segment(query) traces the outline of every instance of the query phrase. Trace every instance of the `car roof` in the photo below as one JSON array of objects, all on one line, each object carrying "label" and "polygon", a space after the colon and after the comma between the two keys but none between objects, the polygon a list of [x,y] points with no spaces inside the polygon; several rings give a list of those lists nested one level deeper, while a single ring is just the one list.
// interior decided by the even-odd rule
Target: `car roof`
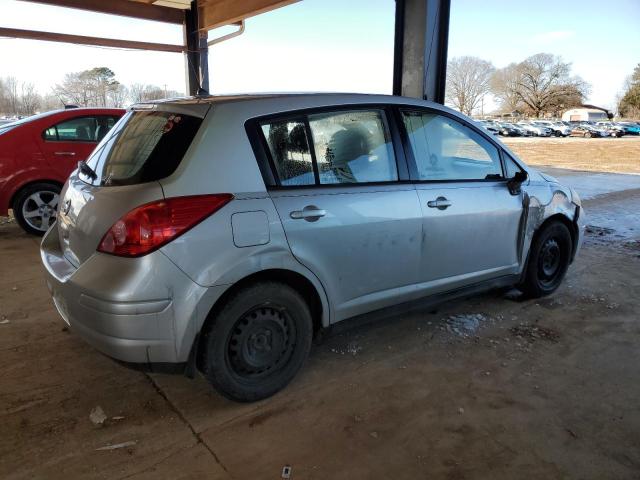
[{"label": "car roof", "polygon": [[281,100],[283,104],[310,103],[315,101],[318,105],[363,104],[372,103],[421,105],[443,110],[459,113],[440,104],[415,98],[381,94],[326,92],[284,92],[282,93],[254,93],[219,95],[204,95],[172,98],[141,102],[133,105],[130,108],[156,104],[160,105],[167,104],[187,105],[218,104],[237,102],[259,102],[268,100],[273,101]]}]

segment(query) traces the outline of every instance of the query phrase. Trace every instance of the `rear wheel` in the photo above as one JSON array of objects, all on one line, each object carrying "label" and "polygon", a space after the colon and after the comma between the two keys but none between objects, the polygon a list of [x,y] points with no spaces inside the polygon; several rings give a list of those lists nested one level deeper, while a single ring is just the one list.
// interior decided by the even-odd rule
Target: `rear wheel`
[{"label": "rear wheel", "polygon": [[527,296],[534,298],[551,294],[558,288],[564,278],[569,265],[573,250],[571,235],[567,226],[557,220],[545,225],[536,235],[532,243],[524,280],[519,287]]},{"label": "rear wheel", "polygon": [[202,368],[205,377],[221,394],[233,400],[244,402],[256,401],[271,396],[286,386],[293,378],[303,365],[310,351],[313,331],[312,317],[308,306],[302,296],[288,285],[275,282],[266,282],[252,285],[237,292],[225,303],[203,335],[205,349]]},{"label": "rear wheel", "polygon": [[55,221],[56,217],[60,191],[60,187],[55,184],[46,182],[31,184],[19,192],[15,198],[12,206],[15,218],[18,223],[27,233],[42,236]]}]

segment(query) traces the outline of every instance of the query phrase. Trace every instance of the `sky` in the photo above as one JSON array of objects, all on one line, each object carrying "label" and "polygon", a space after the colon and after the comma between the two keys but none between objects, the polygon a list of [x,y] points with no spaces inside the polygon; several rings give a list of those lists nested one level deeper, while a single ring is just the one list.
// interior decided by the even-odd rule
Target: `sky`
[{"label": "sky", "polygon": [[[395,2],[391,0],[305,0],[247,20],[245,34],[210,48],[210,92],[215,93],[282,91],[349,91],[373,93],[391,93]],[[540,52],[553,53],[572,63],[573,71],[591,84],[589,103],[613,108],[616,93],[622,90],[624,79],[640,61],[640,0],[534,0],[519,1],[481,0],[452,0],[449,56],[473,55],[489,60],[498,68]],[[120,82],[154,84],[172,90],[185,91],[185,68],[183,54],[133,51],[27,40],[0,38],[0,77],[10,75],[35,84],[40,93],[48,93],[54,84],[62,81],[65,73],[103,66],[111,68]],[[178,26],[10,0],[0,0],[0,26],[167,43],[182,43],[182,29]],[[223,29],[210,32],[211,39],[230,30]]]}]

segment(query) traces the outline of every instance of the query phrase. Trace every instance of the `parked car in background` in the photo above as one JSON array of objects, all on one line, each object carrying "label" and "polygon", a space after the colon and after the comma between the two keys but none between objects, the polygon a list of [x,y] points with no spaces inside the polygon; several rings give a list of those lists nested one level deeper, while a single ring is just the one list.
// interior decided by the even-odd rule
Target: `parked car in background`
[{"label": "parked car in background", "polygon": [[534,136],[534,132],[525,129],[520,125],[512,123],[505,123],[505,125],[506,125],[513,129],[517,132],[519,136],[526,136],[524,137],[530,136]]},{"label": "parked car in background", "polygon": [[55,220],[60,190],[69,175],[76,167],[79,161],[84,161],[100,141],[125,112],[121,109],[89,108],[69,108],[32,116],[10,123],[0,125],[0,215],[7,215],[10,207],[18,224],[28,233],[42,235]]},{"label": "parked car in background", "polygon": [[534,135],[532,136],[544,137],[548,137],[552,135],[552,130],[546,127],[533,124],[529,122],[521,121],[517,124]]},{"label": "parked car in background", "polygon": [[519,129],[515,128],[511,125],[507,123],[500,123],[496,122],[495,125],[497,126],[499,135],[507,137],[517,137],[522,135]]},{"label": "parked car in background", "polygon": [[618,138],[624,136],[625,132],[623,128],[616,124],[612,122],[596,122],[595,127],[607,133],[609,136]]},{"label": "parked car in background", "polygon": [[499,133],[499,127],[494,124],[496,123],[484,120],[475,120],[476,124],[487,131],[491,134],[494,135],[498,135]]},{"label": "parked car in background", "polygon": [[600,131],[593,128],[588,125],[580,125],[575,127],[571,130],[570,135],[572,137],[597,138],[603,136]]},{"label": "parked car in background", "polygon": [[617,122],[617,125],[621,127],[624,130],[625,134],[632,135],[640,135],[640,124],[631,122]]},{"label": "parked car in background", "polygon": [[547,120],[535,120],[531,122],[534,125],[544,127],[550,129],[553,135],[557,137],[564,137],[570,134],[571,129],[562,123],[560,122],[555,122]]},{"label": "parked car in background", "polygon": [[597,133],[600,137],[606,138],[611,136],[611,132],[609,130],[604,127],[596,125],[594,122],[586,122],[582,125],[584,126],[592,131]]},{"label": "parked car in background", "polygon": [[43,238],[41,249],[47,284],[60,315],[71,329],[103,353],[125,362],[201,372],[220,393],[237,401],[255,401],[275,394],[293,379],[308,357],[314,332],[351,317],[402,304],[431,301],[496,287],[517,286],[533,298],[556,291],[581,244],[585,216],[577,192],[526,165],[499,140],[465,116],[436,103],[396,96],[341,94],[278,95],[212,96],[149,103],[132,108],[88,159],[68,179],[61,193],[59,219]]}]

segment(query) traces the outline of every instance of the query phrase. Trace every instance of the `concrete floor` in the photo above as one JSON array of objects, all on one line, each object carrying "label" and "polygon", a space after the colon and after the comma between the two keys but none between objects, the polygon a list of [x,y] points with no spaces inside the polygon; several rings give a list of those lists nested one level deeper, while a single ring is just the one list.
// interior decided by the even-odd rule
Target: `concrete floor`
[{"label": "concrete floor", "polygon": [[[268,400],[248,405],[233,404],[214,393],[203,379],[190,380],[180,376],[148,375],[128,370],[102,356],[62,326],[44,285],[36,240],[21,233],[12,222],[0,227],[0,478],[109,478],[280,479],[283,466],[292,466],[292,479],[386,478],[401,479],[529,479],[637,479],[640,468],[640,352],[638,348],[640,303],[640,231],[618,232],[591,226],[587,241],[561,289],[551,297],[524,302],[510,294],[493,293],[361,327],[331,337],[315,348],[304,370],[285,391]],[[630,189],[589,198],[584,207],[610,220],[640,201],[640,190]],[[101,427],[93,425],[88,416],[99,405],[108,417]],[[129,446],[113,450],[96,449],[126,442]]]}]

